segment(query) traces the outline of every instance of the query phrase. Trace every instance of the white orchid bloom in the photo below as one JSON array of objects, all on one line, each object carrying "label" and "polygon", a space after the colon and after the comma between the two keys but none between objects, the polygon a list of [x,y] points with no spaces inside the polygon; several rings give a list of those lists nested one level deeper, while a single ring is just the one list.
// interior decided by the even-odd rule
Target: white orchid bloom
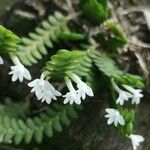
[{"label": "white orchid bloom", "polygon": [[114,123],[115,127],[119,125],[117,124],[123,125],[121,126],[125,125],[125,121],[123,117],[118,110],[113,109],[111,108],[107,108],[106,111],[108,114],[105,115],[105,118],[108,118],[107,124],[109,125],[113,123]]},{"label": "white orchid bloom", "polygon": [[80,76],[79,78],[76,74],[72,73],[69,73],[71,74],[68,74],[71,79],[77,84],[78,90],[78,96],[82,98],[83,100],[86,98],[86,94],[87,95],[91,97],[95,96],[94,95],[92,89],[84,82],[80,79]]},{"label": "white orchid bloom", "polygon": [[140,135],[136,135],[132,134],[128,137],[131,139],[133,150],[137,150],[137,147],[141,144],[139,143],[144,142],[144,137]]},{"label": "white orchid bloom", "polygon": [[0,64],[4,64],[4,62],[1,56],[0,57]]},{"label": "white orchid bloom", "polygon": [[17,57],[16,56],[12,58],[13,62],[14,62],[15,66],[11,66],[11,72],[10,70],[9,75],[12,75],[12,81],[15,82],[16,80],[20,80],[18,81],[22,82],[24,78],[28,80],[31,80],[31,76],[29,72],[24,66],[22,63],[21,65],[21,63]]},{"label": "white orchid bloom", "polygon": [[132,87],[127,85],[123,85],[123,87],[127,89],[127,90],[133,94],[132,100],[132,104],[139,104],[141,99],[143,96],[142,92],[141,94],[142,90],[140,89],[135,89]]},{"label": "white orchid bloom", "polygon": [[36,79],[28,84],[29,87],[33,87],[32,88],[31,92],[35,92],[36,97],[37,95],[38,100],[42,100],[40,101],[42,102],[46,101],[49,105],[50,104],[52,99],[57,100],[57,96],[61,96],[61,93],[54,88],[47,80],[44,80],[44,75],[42,74],[40,78],[41,79]]},{"label": "white orchid bloom", "polygon": [[65,77],[65,81],[67,86],[69,90],[68,94],[67,92],[66,95],[62,96],[65,97],[64,104],[68,103],[69,102],[72,106],[73,103],[80,104],[81,104],[81,100],[78,94],[78,91],[75,90],[70,79],[67,77]]}]

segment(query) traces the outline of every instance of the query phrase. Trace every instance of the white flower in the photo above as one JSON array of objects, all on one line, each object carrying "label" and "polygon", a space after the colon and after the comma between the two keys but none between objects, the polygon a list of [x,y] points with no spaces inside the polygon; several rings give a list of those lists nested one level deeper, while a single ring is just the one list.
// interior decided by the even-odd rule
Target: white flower
[{"label": "white flower", "polygon": [[67,94],[62,97],[65,97],[64,104],[68,103],[69,102],[71,106],[74,102],[79,105],[80,103],[81,105],[81,100],[77,93],[77,91],[73,90],[75,91],[71,91],[67,93],[65,93]]},{"label": "white flower", "polygon": [[140,102],[140,100],[143,96],[142,92],[141,94],[142,90],[140,89],[135,89],[132,87],[127,85],[123,85],[123,87],[127,89],[127,90],[133,94],[132,103],[133,104],[139,104]]},{"label": "white flower", "polygon": [[75,102],[77,104],[81,104],[81,100],[78,94],[78,91],[75,90],[70,79],[67,77],[65,77],[66,84],[69,90],[68,94],[67,92],[66,95],[62,96],[65,97],[64,104],[68,103],[68,101],[71,105],[72,104]]},{"label": "white flower", "polygon": [[69,74],[68,74],[71,79],[77,84],[78,89],[77,93],[78,91],[78,96],[81,97],[82,97],[83,101],[86,97],[86,95],[90,96],[90,97],[94,96],[92,89],[78,77],[76,74],[71,73]]},{"label": "white flower", "polygon": [[116,104],[118,104],[123,105],[124,103],[124,101],[128,101],[128,99],[133,97],[134,96],[130,93],[126,91],[120,89],[114,81],[112,81],[112,84],[114,88],[119,94],[119,96],[117,100],[116,99]]},{"label": "white flower", "polygon": [[124,101],[128,101],[128,99],[133,97],[134,96],[130,93],[122,90],[119,90],[119,96],[117,100],[116,99],[116,104],[118,104],[123,105],[124,103]]},{"label": "white flower", "polygon": [[143,91],[139,89],[135,89],[135,91],[133,93],[132,104],[139,104],[140,102],[140,100],[143,96],[144,95],[140,93]]},{"label": "white flower", "polygon": [[21,65],[21,63],[17,57],[13,57],[12,59],[15,65],[16,66],[11,66],[11,72],[10,70],[9,75],[12,75],[12,80],[13,82],[19,79],[20,82],[22,82],[24,77],[25,79],[30,80],[31,80],[31,76],[29,72],[24,66],[22,63]]},{"label": "white flower", "polygon": [[144,137],[140,135],[137,135],[131,134],[129,137],[131,140],[133,148],[133,150],[137,150],[137,147],[141,144],[139,143],[144,142]]},{"label": "white flower", "polygon": [[46,101],[49,105],[50,104],[52,99],[57,100],[57,97],[55,96],[61,96],[62,95],[59,91],[55,90],[55,89],[49,82],[45,80],[44,87],[43,95],[41,103],[42,102]]},{"label": "white flower", "polygon": [[108,118],[107,124],[109,125],[113,123],[114,123],[115,127],[116,126],[119,124],[123,126],[124,124],[125,126],[125,122],[123,116],[118,112],[120,111],[111,108],[107,108],[106,111],[108,114],[105,115],[105,118]]},{"label": "white flower", "polygon": [[40,79],[36,79],[28,84],[29,87],[33,87],[31,91],[32,92],[30,93],[35,92],[35,94],[39,100],[43,97],[44,85],[44,81],[43,76],[42,74]]},{"label": "white flower", "polygon": [[61,93],[56,90],[55,89],[47,80],[44,80],[44,75],[42,74],[40,78],[41,79],[36,79],[28,84],[29,87],[33,87],[31,91],[31,92],[35,92],[35,96],[36,95],[39,101],[40,99],[42,103],[43,102],[45,101],[49,104],[50,104],[52,99],[57,100],[57,97],[55,96],[61,96]]},{"label": "white flower", "polygon": [[2,57],[0,55],[0,64],[4,64]]}]

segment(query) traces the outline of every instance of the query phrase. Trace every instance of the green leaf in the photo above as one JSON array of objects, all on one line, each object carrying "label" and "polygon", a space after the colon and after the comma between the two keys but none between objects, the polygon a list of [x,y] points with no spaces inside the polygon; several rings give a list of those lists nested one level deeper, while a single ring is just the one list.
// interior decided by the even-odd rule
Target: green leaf
[{"label": "green leaf", "polygon": [[9,30],[8,30],[4,27],[0,25],[0,53],[5,53],[9,54],[11,53],[16,54],[18,45],[19,41],[20,43],[20,38],[13,33]]},{"label": "green leaf", "polygon": [[[17,54],[22,62],[24,64],[30,66],[37,63],[40,58],[41,60],[43,56],[41,55],[46,55],[47,53],[47,47],[52,49],[54,41],[55,42],[58,42],[60,38],[59,35],[64,32],[67,33],[69,30],[67,26],[67,21],[68,23],[67,17],[66,17],[62,14],[59,12],[55,12],[53,16],[49,16],[48,19],[43,21],[40,26],[37,27],[34,32],[29,33],[29,37],[25,37],[21,39],[21,43],[18,49]],[[77,34],[76,37],[77,39]],[[79,36],[78,37],[79,39]]]},{"label": "green leaf", "polygon": [[45,132],[48,137],[52,137],[53,135],[52,121],[49,121],[45,127]]},{"label": "green leaf", "polygon": [[35,125],[34,121],[30,118],[26,118],[28,119],[26,121],[28,126],[32,129],[34,129],[36,125]]},{"label": "green leaf", "polygon": [[43,138],[43,127],[38,127],[40,128],[36,128],[35,133],[35,140],[39,143],[41,143]]},{"label": "green leaf", "polygon": [[25,136],[25,143],[28,144],[30,143],[32,139],[34,134],[34,130],[32,130],[28,128],[26,131]]},{"label": "green leaf", "polygon": [[80,61],[83,55],[83,53],[79,51],[73,51],[63,50],[59,50],[56,55],[54,55],[52,56],[50,61],[46,63],[46,67],[44,69],[44,74],[49,75],[53,78],[59,81],[63,81],[65,76],[68,74],[65,74],[69,71],[74,71],[79,63],[80,63]]},{"label": "green leaf", "polygon": [[120,70],[119,69],[113,60],[104,54],[102,55],[101,55],[94,60],[96,66],[98,67],[99,71],[100,71],[104,74],[109,77],[114,77],[118,76],[116,77],[120,76],[120,78],[123,74],[124,73]]},{"label": "green leaf", "polygon": [[[68,126],[70,122],[71,119],[75,117],[73,116],[77,116],[77,112],[76,112],[76,108],[73,107],[75,106],[65,105],[55,104],[53,105],[44,112],[43,112],[36,116],[32,118],[28,118],[27,116],[24,116],[25,121],[17,115],[12,117],[12,112],[16,110],[14,109],[12,109],[8,112],[7,112],[7,116],[3,116],[3,115],[4,114],[6,114],[7,108],[7,106],[1,107],[3,106],[1,103],[0,107],[0,111],[3,110],[3,113],[2,115],[1,113],[0,116],[0,122],[1,120],[0,128],[0,132],[2,136],[3,134],[3,141],[1,142],[8,143],[13,142],[17,145],[21,143],[22,142],[29,143],[34,139],[36,142],[41,143],[43,139],[43,136],[46,135],[49,137],[52,137],[55,131],[61,132],[63,129],[63,125],[64,125]],[[16,103],[18,104],[13,104],[12,107],[19,108],[19,106],[23,106],[24,108],[24,105],[20,104]],[[78,110],[80,110],[81,109],[77,109]]]},{"label": "green leaf", "polygon": [[110,51],[110,49],[113,53],[114,50],[118,50],[118,48],[120,48],[124,46],[128,41],[127,38],[124,33],[120,26],[119,26],[116,24],[112,22],[107,22],[105,26],[106,30],[105,30],[98,34],[97,39],[98,37],[98,42],[100,42],[103,46],[106,49]]},{"label": "green leaf", "polygon": [[71,41],[71,40],[75,41],[73,40],[81,40],[85,39],[85,36],[82,34],[70,32],[62,32],[60,33],[59,34],[59,38],[65,40]]},{"label": "green leaf", "polygon": [[118,83],[123,84],[129,85],[136,88],[144,88],[144,83],[143,79],[139,76],[130,74],[126,73],[128,74],[125,74],[121,76],[115,76],[115,79]]},{"label": "green leaf", "polygon": [[60,117],[60,121],[65,125],[69,125],[70,124],[70,120],[68,116],[67,115],[66,111],[65,111],[61,113]]},{"label": "green leaf", "polygon": [[134,120],[135,111],[133,110],[128,110],[128,111],[125,116],[125,121],[128,122],[133,122]]},{"label": "green leaf", "polygon": [[139,76],[126,73],[119,69],[115,62],[105,54],[101,55],[98,56],[98,57],[94,59],[94,62],[100,72],[111,78],[112,77],[116,80],[114,81],[119,83],[117,84],[126,84],[132,86],[136,88],[144,88],[144,86],[143,79]]},{"label": "green leaf", "polygon": [[126,127],[126,135],[129,135],[133,133],[133,124],[131,122],[127,124]]},{"label": "green leaf", "polygon": [[6,143],[9,143],[15,134],[15,133],[12,128],[9,128],[6,133],[3,140],[5,144]]},{"label": "green leaf", "polygon": [[80,7],[83,15],[91,24],[98,25],[101,23],[103,23],[108,17],[108,11],[107,0],[80,0]]},{"label": "green leaf", "polygon": [[25,132],[25,131],[19,129],[16,131],[16,135],[14,137],[14,141],[16,145],[20,144],[23,139]]},{"label": "green leaf", "polygon": [[54,129],[59,132],[63,131],[62,130],[62,126],[60,122],[59,117],[57,117],[53,120],[53,124],[52,124]]},{"label": "green leaf", "polygon": [[4,125],[8,130],[10,128],[11,124],[10,120],[8,116],[5,116],[3,120]]},{"label": "green leaf", "polygon": [[26,130],[27,128],[27,127],[24,121],[20,119],[19,118],[18,123],[19,126],[22,130]]}]

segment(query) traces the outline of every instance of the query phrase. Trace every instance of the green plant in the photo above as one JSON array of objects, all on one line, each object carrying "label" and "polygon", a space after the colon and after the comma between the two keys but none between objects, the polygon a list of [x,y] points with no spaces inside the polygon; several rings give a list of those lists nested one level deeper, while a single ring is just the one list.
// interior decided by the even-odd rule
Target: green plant
[{"label": "green plant", "polygon": [[[70,124],[71,120],[72,119],[77,117],[77,110],[81,110],[83,108],[80,106],[72,106],[68,105],[64,106],[60,104],[54,104],[52,108],[48,108],[44,111],[33,117],[32,118],[27,116],[26,111],[26,107],[24,107],[24,103],[20,103],[14,104],[13,102],[9,101],[8,101],[6,105],[0,105],[0,110],[1,114],[0,118],[1,122],[0,127],[0,135],[2,136],[4,144],[5,143],[11,143],[13,142],[18,145],[22,142],[29,143],[34,139],[36,142],[41,143],[43,139],[43,136],[52,137],[54,133],[54,131],[60,132],[63,130],[63,126],[67,126]],[[19,113],[18,109],[19,110],[21,111]],[[22,110],[19,109],[22,108]]]},{"label": "green plant", "polygon": [[[86,99],[86,95],[92,98],[97,91],[95,87],[100,87],[98,81],[102,82],[106,85],[105,89],[110,98],[109,103],[111,108],[106,109],[108,121],[108,125],[114,123],[115,126],[122,135],[129,138],[132,134],[133,130],[134,112],[134,108],[129,109],[124,103],[130,99],[133,104],[139,104],[142,96],[140,89],[144,88],[143,80],[141,77],[127,73],[121,69],[115,60],[116,56],[120,56],[117,51],[125,46],[128,41],[122,30],[113,22],[105,22],[108,18],[109,11],[108,9],[107,0],[80,0],[78,6],[81,10],[80,16],[74,14],[66,15],[61,12],[56,11],[54,15],[50,15],[46,20],[42,21],[40,25],[32,32],[30,32],[28,37],[22,37],[20,42],[19,38],[10,31],[1,26],[0,27],[0,36],[2,40],[0,42],[0,48],[2,53],[8,53],[14,64],[15,65],[11,67],[12,81],[18,80],[22,82],[24,78],[31,81],[30,73],[23,65],[32,66],[37,63],[42,59],[43,55],[47,55],[49,59],[40,71],[42,72],[40,77],[29,83],[28,86],[32,88],[31,92],[34,92],[38,100],[50,104],[52,100],[57,100],[57,97],[64,97],[64,104],[68,103],[73,104],[73,103],[80,104],[82,100]],[[51,138],[53,135],[53,130],[61,132],[63,125],[69,125],[72,118],[77,116],[76,112],[77,106],[69,105],[63,105],[58,102],[50,105],[50,107],[34,116],[30,117],[23,111],[19,112],[7,112],[8,105],[1,105],[2,111],[0,118],[1,119],[0,128],[0,133],[2,137],[2,141],[5,143],[13,142],[19,144],[22,142],[30,143],[33,138],[39,143],[42,142],[44,134]],[[93,28],[99,25],[105,30],[99,30],[98,33],[93,36],[90,35],[91,23]],[[52,55],[48,50],[56,47],[55,44],[59,45],[59,50],[55,50]],[[86,19],[88,30],[85,30],[83,23]],[[23,108],[19,103],[11,106],[15,108],[19,107]],[[116,116],[112,119],[112,112]],[[76,20],[81,22],[81,24],[77,24]],[[30,108],[27,105],[26,111]],[[68,87],[69,92],[66,93]],[[61,41],[60,46],[58,41]],[[31,96],[27,95],[28,99]],[[110,49],[111,53],[107,50]],[[114,120],[114,118],[120,120]],[[56,90],[57,88],[61,91]]]}]

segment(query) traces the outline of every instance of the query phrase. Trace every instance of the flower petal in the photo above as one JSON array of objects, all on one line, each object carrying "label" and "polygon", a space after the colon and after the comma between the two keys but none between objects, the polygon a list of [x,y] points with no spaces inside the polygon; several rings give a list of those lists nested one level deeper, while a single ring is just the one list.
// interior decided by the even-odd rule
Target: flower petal
[{"label": "flower petal", "polygon": [[31,76],[29,71],[25,68],[24,73],[24,78],[28,80],[31,80]]},{"label": "flower petal", "polygon": [[120,116],[119,118],[118,116],[118,121],[120,125],[125,125],[125,122],[122,116]]},{"label": "flower petal", "polygon": [[113,118],[109,118],[107,121],[108,126],[109,125],[113,123],[114,122]]},{"label": "flower petal", "polygon": [[13,74],[12,76],[12,80],[14,83],[17,79],[19,77],[15,74]]},{"label": "flower petal", "polygon": [[1,56],[0,57],[0,64],[4,64],[4,62]]},{"label": "flower petal", "polygon": [[11,66],[11,72],[10,70],[9,75],[12,75],[12,81],[20,80],[18,81],[22,82],[24,78],[28,80],[31,79],[31,76],[29,72],[24,66],[22,63],[21,65],[21,63],[17,57],[16,56],[12,58],[12,59],[15,64],[15,66]]},{"label": "flower petal", "polygon": [[29,83],[28,84],[29,87],[33,87],[39,83],[36,83],[40,80],[39,79],[35,79],[35,80]]}]

